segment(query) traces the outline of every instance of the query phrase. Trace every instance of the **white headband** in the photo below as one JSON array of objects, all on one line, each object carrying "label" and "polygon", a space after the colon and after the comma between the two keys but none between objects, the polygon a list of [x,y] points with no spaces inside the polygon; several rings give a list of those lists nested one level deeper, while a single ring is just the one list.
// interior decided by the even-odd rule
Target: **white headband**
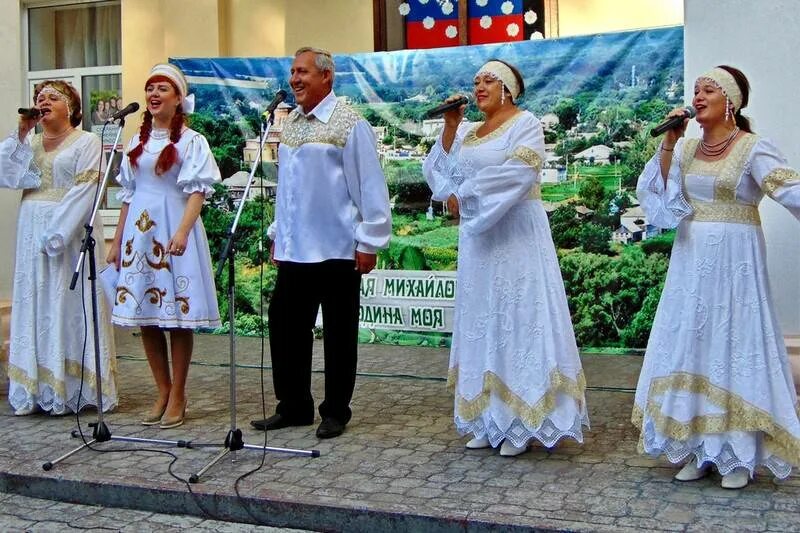
[{"label": "white headband", "polygon": [[161,76],[165,77],[174,83],[180,94],[184,113],[189,114],[194,111],[195,103],[194,95],[188,95],[188,84],[184,75],[180,69],[173,65],[169,64],[157,64],[152,68],[148,77],[148,81],[156,76]]},{"label": "white headband", "polygon": [[721,90],[734,106],[734,112],[741,109],[743,96],[741,91],[733,76],[726,70],[720,67],[716,67],[701,75],[698,79],[707,79],[711,81]]},{"label": "white headband", "polygon": [[505,64],[499,61],[489,61],[482,66],[475,75],[475,77],[486,74],[502,82],[510,94],[515,102],[520,93],[520,87],[516,77],[511,69]]}]

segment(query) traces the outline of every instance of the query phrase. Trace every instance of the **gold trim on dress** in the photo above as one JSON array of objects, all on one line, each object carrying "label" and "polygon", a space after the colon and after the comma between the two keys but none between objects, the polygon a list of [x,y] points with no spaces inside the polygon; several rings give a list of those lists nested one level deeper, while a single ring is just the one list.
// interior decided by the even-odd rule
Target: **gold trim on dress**
[{"label": "gold trim on dress", "polygon": [[705,222],[724,222],[757,225],[761,223],[758,209],[756,206],[743,204],[725,204],[693,201],[689,203],[693,209],[691,220]]},{"label": "gold trim on dress", "polygon": [[[566,376],[556,368],[550,374],[550,387],[534,405],[529,404],[510,389],[497,374],[490,371],[484,372],[482,391],[472,399],[456,396],[456,415],[466,421],[470,421],[479,417],[488,407],[492,396],[499,398],[513,411],[514,415],[529,427],[538,428],[555,409],[557,396],[561,394],[568,395],[578,404],[578,409],[582,412],[584,403],[586,383],[582,369],[574,380]],[[452,367],[448,373],[448,388],[454,391],[458,376],[458,367]]]},{"label": "gold trim on dress", "polygon": [[541,200],[542,196],[541,195],[541,186],[539,183],[535,183],[531,189],[530,190],[528,195],[528,199],[535,200]]},{"label": "gold trim on dress", "polygon": [[507,120],[494,130],[481,137],[477,137],[477,130],[485,123],[483,122],[477,123],[466,135],[463,142],[463,146],[471,146],[481,144],[492,140],[500,136],[508,130],[520,117],[525,113],[521,111],[516,114]]},{"label": "gold trim on dress", "polygon": [[[717,434],[734,431],[762,433],[765,447],[770,453],[795,466],[800,465],[800,439],[776,423],[770,413],[749,403],[741,397],[710,382],[706,376],[680,372],[651,380],[644,410],[636,404],[633,409],[631,421],[640,431],[638,449],[640,453],[644,453],[644,420],[645,416],[653,420],[657,431],[668,438],[680,441],[686,441],[694,435]],[[661,413],[660,404],[655,398],[671,391],[682,391],[702,395],[717,406],[726,410],[724,414],[706,415],[696,416],[686,423],[682,422]],[[799,405],[795,402],[795,412]]]},{"label": "gold trim on dress", "polygon": [[520,160],[533,168],[537,172],[541,171],[542,165],[542,158],[536,151],[526,146],[519,146],[511,153],[511,159],[515,158]]},{"label": "gold trim on dress", "polygon": [[[38,380],[34,379],[24,370],[12,364],[8,364],[8,375],[9,379],[22,385],[25,390],[35,398],[39,398],[39,384],[42,383],[52,388],[56,396],[66,401],[71,400],[66,395],[66,382],[55,377],[52,370],[40,365],[36,368]],[[109,376],[102,378],[102,386],[104,391],[116,391],[116,370],[115,365],[110,363]],[[65,364],[65,375],[75,379],[81,379],[81,366],[79,362],[67,360]],[[86,369],[83,374],[85,386],[92,390],[96,390],[96,372]],[[96,394],[86,395],[94,400]],[[115,359],[111,357],[109,362]]]},{"label": "gold trim on dress", "polygon": [[[681,161],[683,194],[694,211],[687,219],[703,222],[718,222],[760,225],[760,217],[756,205],[741,203],[736,200],[736,189],[745,167],[749,155],[758,138],[755,134],[746,133],[739,139],[725,158],[715,161],[703,161],[696,157],[700,139],[689,139],[685,141]],[[687,174],[714,176],[714,198],[712,202],[705,202],[693,199],[687,192],[686,179]]]},{"label": "gold trim on dress", "polygon": [[773,197],[776,190],[782,187],[790,185],[797,185],[800,181],[800,174],[792,169],[786,168],[776,168],[768,173],[763,180],[761,188],[767,194],[771,197]]},{"label": "gold trim on dress", "polygon": [[98,179],[98,169],[88,169],[76,175],[74,179],[75,184],[95,183]]}]

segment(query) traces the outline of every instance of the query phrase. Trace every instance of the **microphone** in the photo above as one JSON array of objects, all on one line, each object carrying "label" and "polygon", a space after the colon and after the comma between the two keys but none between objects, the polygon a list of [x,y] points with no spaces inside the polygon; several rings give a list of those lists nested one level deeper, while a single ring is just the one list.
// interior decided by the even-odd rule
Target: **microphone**
[{"label": "microphone", "polygon": [[462,105],[468,104],[469,100],[466,96],[460,96],[456,101],[450,102],[442,104],[429,110],[425,114],[425,118],[429,118],[428,119],[439,116],[447,112],[458,108]]},{"label": "microphone", "polygon": [[691,119],[696,115],[696,111],[694,107],[690,106],[687,106],[681,115],[672,117],[650,130],[650,134],[652,137],[656,137],[664,133],[669,130],[679,127],[683,122],[687,118]]},{"label": "microphone", "polygon": [[275,111],[278,105],[286,99],[288,95],[285,90],[282,89],[277,92],[272,100],[267,107],[265,112],[261,115],[266,116],[272,115]]},{"label": "microphone", "polygon": [[140,107],[137,102],[132,102],[122,109],[118,111],[113,115],[106,120],[107,123],[115,121],[121,119],[126,116],[137,111]]},{"label": "microphone", "polygon": [[18,108],[18,114],[22,115],[25,119],[33,119],[37,118],[41,115],[41,111],[37,108]]}]

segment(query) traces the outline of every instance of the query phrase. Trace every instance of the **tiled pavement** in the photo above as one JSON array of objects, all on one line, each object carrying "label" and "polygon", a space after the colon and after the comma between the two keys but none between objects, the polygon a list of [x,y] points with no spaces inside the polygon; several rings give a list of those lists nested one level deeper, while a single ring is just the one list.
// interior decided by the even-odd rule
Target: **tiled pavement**
[{"label": "tiled pavement", "polygon": [[[517,458],[504,458],[489,450],[466,451],[451,423],[452,399],[445,387],[447,352],[442,349],[362,345],[351,423],[341,437],[321,442],[314,437],[315,425],[270,432],[268,446],[320,450],[319,458],[266,453],[264,468],[238,483],[240,497],[235,496],[236,479],[259,464],[262,454],[251,449],[236,453],[236,463],[226,458],[188,491],[189,484],[175,479],[167,471],[172,458],[163,453],[135,452],[100,453],[84,450],[45,473],[40,466],[77,445],[69,436],[75,417],[14,417],[4,405],[0,445],[0,490],[30,496],[153,513],[167,513],[307,529],[361,531],[567,530],[590,531],[800,531],[800,475],[776,484],[765,471],[744,491],[721,490],[718,476],[685,485],[670,480],[676,470],[667,463],[636,455],[636,432],[629,422],[632,393],[641,360],[638,356],[585,355],[582,360],[591,390],[587,393],[592,429],[586,432],[584,446],[565,441],[551,453],[539,447]],[[186,425],[169,431],[142,427],[137,420],[153,399],[152,383],[139,341],[126,330],[118,330],[120,407],[105,419],[114,435],[190,440],[194,443],[221,443],[230,427],[228,404],[228,337],[198,336],[190,379],[189,414]],[[238,339],[238,423],[248,444],[263,444],[265,434],[249,429],[248,420],[261,417],[259,339]],[[208,462],[218,448],[177,449],[160,447],[178,456],[171,470],[184,480]],[[141,449],[145,446],[113,442],[97,445],[101,450]],[[272,409],[271,374],[264,372],[269,414]],[[322,373],[315,373],[313,382],[318,401],[322,393]],[[119,509],[120,516],[139,516],[143,525],[149,518]],[[314,369],[322,368],[321,358],[315,355]],[[48,502],[68,514],[72,508]]]}]

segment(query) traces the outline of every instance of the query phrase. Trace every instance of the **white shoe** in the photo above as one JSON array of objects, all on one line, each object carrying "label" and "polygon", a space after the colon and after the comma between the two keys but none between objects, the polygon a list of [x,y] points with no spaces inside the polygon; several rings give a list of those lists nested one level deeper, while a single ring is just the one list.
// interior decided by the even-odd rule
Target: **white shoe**
[{"label": "white shoe", "polygon": [[746,468],[739,467],[734,469],[731,473],[722,476],[721,487],[727,489],[740,489],[745,487],[749,482],[750,477],[749,472]]},{"label": "white shoe", "polygon": [[20,408],[15,410],[14,413],[15,416],[25,416],[30,415],[38,411],[38,405],[34,403],[33,406]]},{"label": "white shoe", "polygon": [[707,476],[709,472],[710,466],[705,464],[698,468],[696,465],[696,460],[693,458],[683,466],[683,467],[674,477],[675,480],[685,482],[698,480]]},{"label": "white shoe", "polygon": [[487,448],[491,446],[489,439],[487,437],[477,438],[473,438],[466,443],[466,449],[482,449]]},{"label": "white shoe", "polygon": [[527,443],[520,447],[515,446],[510,441],[506,439],[502,443],[500,451],[500,455],[506,457],[511,457],[519,455],[527,451],[528,447]]}]

